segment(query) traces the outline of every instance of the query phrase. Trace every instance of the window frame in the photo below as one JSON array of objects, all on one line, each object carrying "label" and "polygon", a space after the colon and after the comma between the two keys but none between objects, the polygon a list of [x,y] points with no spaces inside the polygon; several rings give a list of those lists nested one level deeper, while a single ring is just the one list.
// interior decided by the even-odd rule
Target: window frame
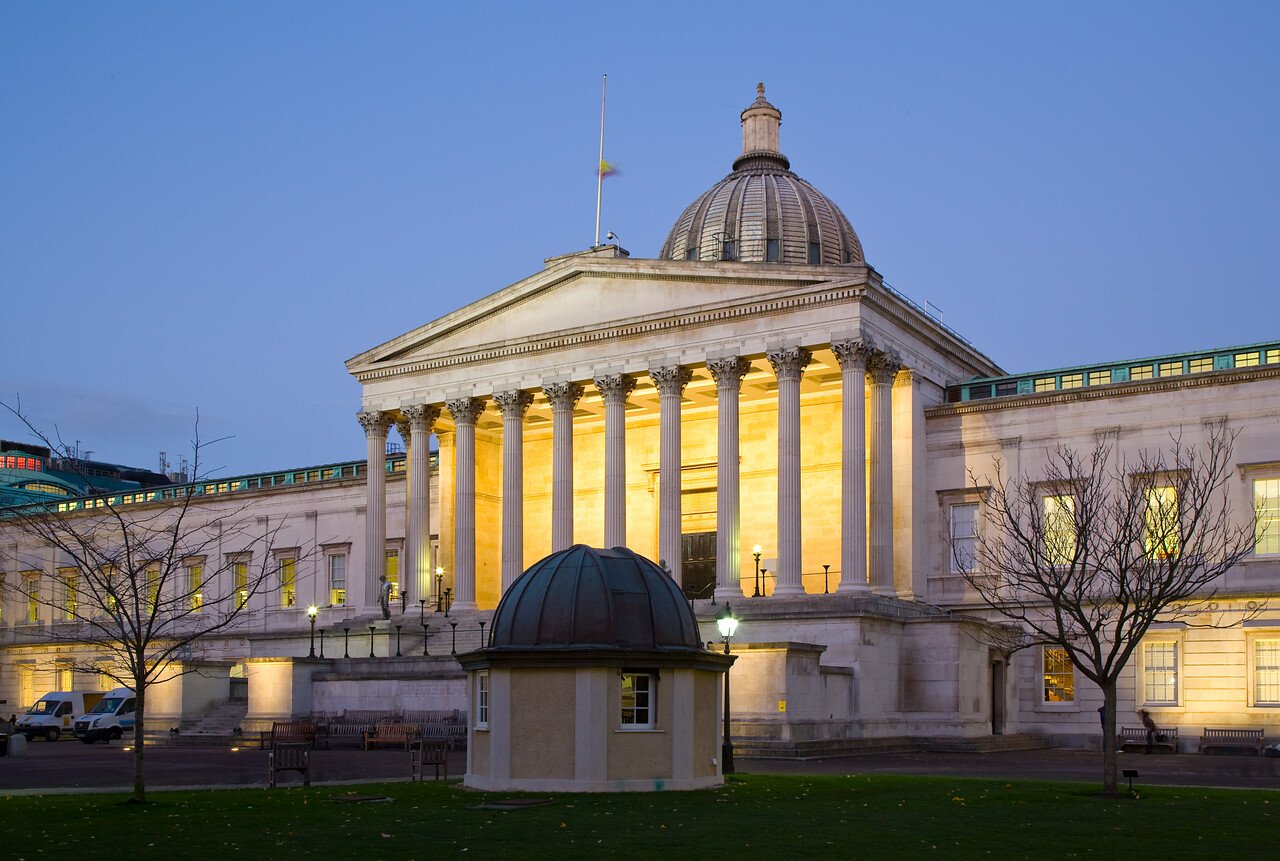
[{"label": "window frame", "polygon": [[290,548],[274,551],[275,573],[275,586],[274,593],[277,600],[277,609],[284,610],[294,610],[299,609],[298,598],[298,572],[299,554],[297,548]]},{"label": "window frame", "polygon": [[[1071,565],[1079,548],[1079,530],[1076,521],[1076,495],[1058,488],[1046,487],[1041,496],[1042,536],[1044,545],[1042,550],[1045,560],[1051,568],[1064,568]],[[1069,527],[1069,540],[1061,526],[1065,524]],[[1054,511],[1049,510],[1054,502]],[[1061,547],[1055,546],[1061,542]]]},{"label": "window frame", "polygon": [[[1185,638],[1181,630],[1152,632],[1144,637],[1137,651],[1137,677],[1135,681],[1135,697],[1143,707],[1157,709],[1181,708],[1183,704],[1183,670],[1185,658]],[[1149,694],[1152,689],[1150,677],[1153,672],[1172,672],[1172,699],[1156,699]],[[1172,670],[1168,669],[1166,665],[1152,666],[1149,648],[1171,646],[1173,659]]]},{"label": "window frame", "polygon": [[205,557],[192,557],[182,562],[183,587],[188,599],[188,610],[193,613],[201,613],[205,605],[204,594],[207,580],[204,573],[205,565]]},{"label": "window frame", "polygon": [[[947,515],[949,547],[950,547],[948,571],[953,574],[972,574],[978,572],[978,550],[981,528],[981,502],[977,499],[964,499],[949,502]],[[956,511],[961,509],[972,510],[971,533],[966,535],[957,535]],[[961,541],[972,542],[968,568],[963,566],[959,549]]]},{"label": "window frame", "polygon": [[491,681],[488,668],[476,671],[476,698],[475,729],[488,731],[489,727],[489,713],[491,689]]},{"label": "window frame", "polygon": [[[1268,558],[1280,556],[1280,476],[1268,475],[1252,478],[1250,482],[1254,515],[1254,549],[1253,556]],[[1267,498],[1271,504],[1264,509],[1260,507],[1258,492],[1260,484],[1275,484],[1275,496]],[[1263,525],[1264,513],[1267,519],[1267,536],[1269,543],[1274,542],[1274,549],[1258,550],[1260,542],[1259,530]]]},{"label": "window frame", "polygon": [[[1248,667],[1249,707],[1272,710],[1280,708],[1280,630],[1259,631],[1257,634],[1246,639],[1248,654]],[[1265,644],[1273,645],[1275,655],[1263,670],[1274,674],[1274,681],[1268,686],[1274,686],[1276,692],[1273,699],[1263,699],[1259,696],[1260,686],[1259,674],[1260,670],[1258,654],[1259,647]]]},{"label": "window frame", "polygon": [[[329,607],[347,607],[350,588],[350,545],[346,544],[325,546],[323,550],[325,562],[325,582]],[[340,590],[335,585],[334,571],[335,563],[337,559],[342,559],[343,575],[341,579],[342,586]],[[341,591],[341,601],[335,600],[337,591]]]},{"label": "window frame", "polygon": [[[1040,648],[1039,665],[1041,681],[1041,691],[1040,706],[1052,708],[1075,707],[1077,703],[1075,668],[1071,661],[1069,651],[1063,647],[1044,643]],[[1049,699],[1051,676],[1060,677],[1069,682],[1070,698]],[[1061,664],[1057,664],[1051,669],[1049,665],[1050,652],[1060,654]],[[1067,690],[1067,686],[1060,682],[1054,686],[1061,690]]]},{"label": "window frame", "polygon": [[23,611],[19,620],[19,624],[35,625],[40,623],[41,580],[43,572],[37,569],[29,569],[19,572],[19,581],[21,590]]},{"label": "window frame", "polygon": [[[619,675],[620,682],[619,693],[619,730],[624,731],[652,731],[657,729],[657,700],[656,693],[658,674],[656,670],[623,669]],[[644,679],[644,691],[640,690],[636,684],[640,679]],[[628,706],[628,680],[631,680],[630,706]],[[627,719],[629,710],[631,714],[631,720]],[[639,721],[642,712],[645,719]],[[640,704],[641,697],[644,702]]]}]

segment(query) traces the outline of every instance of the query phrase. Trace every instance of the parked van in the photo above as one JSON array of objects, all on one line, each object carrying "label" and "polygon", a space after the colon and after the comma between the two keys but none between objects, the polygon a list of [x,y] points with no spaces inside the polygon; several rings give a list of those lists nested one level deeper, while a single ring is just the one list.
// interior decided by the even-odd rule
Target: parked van
[{"label": "parked van", "polygon": [[48,741],[56,741],[61,735],[71,733],[75,717],[93,709],[103,696],[103,692],[90,692],[72,691],[47,693],[21,716],[17,722],[16,731],[23,734],[29,740],[40,736]]},{"label": "parked van", "polygon": [[74,721],[74,732],[76,737],[86,744],[90,744],[100,739],[111,740],[120,739],[125,732],[132,731],[136,721],[136,699],[132,688],[116,688],[102,696],[95,706]]}]

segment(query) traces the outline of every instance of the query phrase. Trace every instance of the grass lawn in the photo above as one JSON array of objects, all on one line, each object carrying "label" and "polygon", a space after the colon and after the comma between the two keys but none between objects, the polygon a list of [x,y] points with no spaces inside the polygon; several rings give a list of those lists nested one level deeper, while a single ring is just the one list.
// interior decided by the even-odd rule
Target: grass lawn
[{"label": "grass lawn", "polygon": [[[378,858],[432,859],[450,857],[521,859],[645,858],[673,852],[686,859],[991,857],[998,858],[1274,858],[1280,838],[1280,792],[1143,787],[1137,798],[1103,801],[1092,784],[891,776],[786,776],[738,775],[723,789],[683,793],[543,796],[549,804],[513,810],[475,809],[478,805],[521,795],[464,791],[456,784],[371,784],[365,786],[152,793],[148,806],[125,806],[123,795],[12,796],[0,799],[0,858],[221,859]],[[342,803],[331,800],[349,793],[388,796],[390,802]]]}]

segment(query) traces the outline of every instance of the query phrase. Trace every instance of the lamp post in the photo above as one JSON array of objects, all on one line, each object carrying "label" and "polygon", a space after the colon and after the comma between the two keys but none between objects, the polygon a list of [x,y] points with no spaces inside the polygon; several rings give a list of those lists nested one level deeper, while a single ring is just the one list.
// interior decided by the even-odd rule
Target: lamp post
[{"label": "lamp post", "polygon": [[424,620],[425,614],[425,607],[426,599],[419,599],[420,607],[420,624],[425,624]]},{"label": "lamp post", "polygon": [[761,577],[762,595],[767,596],[767,568],[761,568]]},{"label": "lamp post", "polygon": [[407,591],[402,589],[400,592],[401,604],[401,610],[402,616],[406,611],[408,596]]},{"label": "lamp post", "polygon": [[344,658],[349,658],[349,635],[350,627],[343,627],[344,635]]},{"label": "lamp post", "polygon": [[369,658],[375,658],[374,647],[374,640],[376,627],[373,625],[368,626],[370,631]]},{"label": "lamp post", "polygon": [[829,594],[829,564],[823,564],[824,574],[824,594]]},{"label": "lamp post", "polygon": [[325,634],[324,629],[320,629],[319,643],[320,645],[319,652],[319,656],[321,659],[325,659]]},{"label": "lamp post", "polygon": [[437,566],[435,570],[436,590],[437,598],[435,612],[441,612],[442,608],[444,571],[443,567]]},{"label": "lamp post", "polygon": [[[724,682],[723,725],[722,744],[722,774],[734,774],[733,753],[730,725],[730,667],[726,666]],[[724,643],[724,652],[727,657],[730,653],[730,644],[738,624],[738,619],[734,616],[727,602],[723,609],[716,617],[716,623]]]},{"label": "lamp post", "polygon": [[444,615],[448,617],[452,601],[452,587],[446,587],[444,591]]},{"label": "lamp post", "polygon": [[457,621],[451,621],[450,624],[452,629],[451,636],[451,655],[456,655],[456,630],[458,623]]},{"label": "lamp post", "polygon": [[397,634],[396,641],[396,657],[402,657],[401,650],[401,632],[403,625],[399,624],[395,626]]},{"label": "lamp post", "polygon": [[316,658],[315,643],[315,630],[318,607],[314,604],[308,607],[307,612],[310,624],[310,641],[309,658]]},{"label": "lamp post", "polygon": [[753,597],[761,597],[760,584],[760,561],[762,550],[761,545],[755,544],[752,550],[752,554],[754,558],[755,566],[755,585]]},{"label": "lamp post", "polygon": [[428,656],[428,647],[430,632],[427,624],[425,622],[422,624],[424,641],[423,648],[423,656]]},{"label": "lamp post", "polygon": [[480,647],[481,649],[485,648],[484,632],[486,621],[482,620],[479,621],[480,633]]}]

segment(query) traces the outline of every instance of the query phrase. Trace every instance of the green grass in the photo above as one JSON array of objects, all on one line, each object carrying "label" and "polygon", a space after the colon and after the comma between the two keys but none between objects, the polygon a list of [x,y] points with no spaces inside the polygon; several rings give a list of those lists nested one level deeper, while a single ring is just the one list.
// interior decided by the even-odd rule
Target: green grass
[{"label": "green grass", "polygon": [[[1274,857],[1280,828],[1280,792],[1146,787],[1134,798],[1103,800],[1089,784],[891,776],[820,777],[739,775],[722,789],[683,793],[604,795],[550,795],[548,805],[510,811],[476,810],[478,804],[516,794],[464,792],[457,784],[373,784],[365,786],[152,793],[146,806],[126,806],[124,795],[13,796],[0,799],[0,859],[70,858],[277,859],[295,858],[428,859],[447,857],[522,859],[651,858],[678,852],[670,859],[851,858],[1212,858]],[[328,799],[352,792],[390,796],[390,803],[340,804]]]}]

